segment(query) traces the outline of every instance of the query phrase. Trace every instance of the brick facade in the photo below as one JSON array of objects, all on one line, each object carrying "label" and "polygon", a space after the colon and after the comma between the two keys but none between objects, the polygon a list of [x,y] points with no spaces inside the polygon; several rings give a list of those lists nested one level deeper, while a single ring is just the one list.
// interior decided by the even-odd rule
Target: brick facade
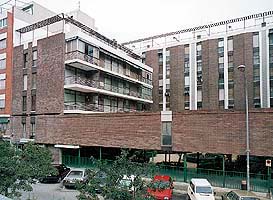
[{"label": "brick facade", "polygon": [[[64,144],[86,146],[119,147],[128,148],[161,150],[161,130],[160,113],[113,113],[82,115],[58,115],[38,116],[37,133],[36,137],[38,143],[49,144]],[[175,152],[204,152],[230,154],[245,154],[245,113],[240,111],[186,111],[173,114],[172,131],[173,144],[172,149]],[[250,111],[250,143],[251,155],[256,155],[271,156],[273,149],[273,124],[272,120],[273,114],[273,109],[264,110]],[[15,117],[15,121],[20,120],[20,117]],[[17,129],[13,131],[16,134]]]},{"label": "brick facade", "polygon": [[218,45],[218,41],[219,40],[216,39],[212,40],[207,40],[202,42],[202,74],[203,78],[202,91],[203,109],[208,110],[216,110],[219,108],[219,104],[218,83],[219,76],[218,67],[218,50],[217,52]]},{"label": "brick facade", "polygon": [[170,106],[171,110],[180,111],[184,110],[184,98],[180,98],[184,96],[184,45],[174,47],[170,48],[170,78],[171,76],[170,83],[170,95],[171,93],[170,100]]},{"label": "brick facade", "polygon": [[38,51],[37,78],[37,111],[36,109],[37,114],[62,113],[64,106],[64,70],[65,64],[64,66],[65,56],[65,38],[63,33],[58,34],[38,41],[37,46]]},{"label": "brick facade", "polygon": [[235,109],[240,110],[240,109],[244,109],[245,105],[244,86],[244,73],[242,73],[237,70],[237,66],[242,65],[242,64],[246,66],[246,78],[248,81],[248,89],[249,107],[253,107],[253,52],[252,33],[245,33],[243,34],[237,35],[233,37],[234,43],[234,89]]},{"label": "brick facade", "polygon": [[152,91],[153,99],[152,110],[154,111],[158,111],[159,109],[159,101],[160,103],[159,96],[159,92],[158,94],[159,88],[159,78],[158,76],[159,72],[158,57],[157,50],[151,50],[153,51],[146,52],[146,57],[145,64],[153,68],[153,73],[152,77],[153,83],[153,93]]}]

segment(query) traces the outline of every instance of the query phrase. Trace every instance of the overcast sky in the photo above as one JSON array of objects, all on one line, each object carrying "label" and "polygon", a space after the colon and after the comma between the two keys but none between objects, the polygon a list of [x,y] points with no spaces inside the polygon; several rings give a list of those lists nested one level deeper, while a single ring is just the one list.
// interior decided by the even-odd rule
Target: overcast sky
[{"label": "overcast sky", "polygon": [[[95,19],[99,32],[112,39],[114,38],[121,42],[137,39],[147,36],[179,30],[185,28],[219,21],[266,11],[273,10],[273,0],[80,0],[80,9]],[[57,13],[66,12],[77,9],[79,0],[37,0],[35,1],[54,11]]]}]

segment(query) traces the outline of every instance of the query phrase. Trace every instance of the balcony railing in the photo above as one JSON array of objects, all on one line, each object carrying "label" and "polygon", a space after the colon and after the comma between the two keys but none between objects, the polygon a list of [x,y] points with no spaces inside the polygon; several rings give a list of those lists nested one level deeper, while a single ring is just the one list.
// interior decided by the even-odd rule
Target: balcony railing
[{"label": "balcony railing", "polygon": [[87,62],[98,66],[99,64],[100,59],[99,61],[99,59],[83,53],[79,51],[76,50],[76,51],[67,52],[66,55],[65,59],[68,60],[79,59]]},{"label": "balcony railing", "polygon": [[78,110],[83,111],[100,112],[140,112],[145,110],[140,110],[127,107],[126,106],[122,107],[108,105],[94,104],[90,103],[74,102],[65,102],[64,105],[64,110]]},{"label": "balcony railing", "polygon": [[101,81],[96,80],[92,80],[85,78],[77,76],[69,76],[65,78],[65,85],[74,84],[78,84],[91,87],[94,88],[101,89],[109,91],[120,94],[131,96],[148,100],[152,100],[152,96],[150,96],[146,94],[141,94],[138,92],[134,91],[130,91],[130,89],[129,88],[114,86],[116,85],[107,84]]},{"label": "balcony railing", "polygon": [[[95,65],[100,67],[104,68],[105,64],[104,61],[86,54],[77,50],[76,51],[68,52],[67,51],[65,59],[68,60],[79,59]],[[146,78],[141,76],[142,75],[137,75],[133,73],[128,73],[131,74],[130,76],[125,74],[127,73],[123,70],[121,70],[125,72],[124,73],[120,73],[120,75],[129,77],[130,78],[135,79],[135,80],[143,82],[147,84],[152,85],[152,80]],[[115,71],[109,69],[115,73],[118,73],[119,70]]]}]

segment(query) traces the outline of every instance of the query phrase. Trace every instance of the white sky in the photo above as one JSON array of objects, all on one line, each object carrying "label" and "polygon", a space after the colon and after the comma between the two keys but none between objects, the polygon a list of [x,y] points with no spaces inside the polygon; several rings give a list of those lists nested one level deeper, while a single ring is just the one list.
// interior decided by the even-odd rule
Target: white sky
[{"label": "white sky", "polygon": [[[119,42],[123,42],[148,36],[179,30],[185,28],[237,17],[273,10],[273,0],[80,0],[80,9],[95,19],[99,32],[112,39],[114,38]],[[37,2],[57,13],[66,12],[77,9],[79,0],[34,0]]]}]

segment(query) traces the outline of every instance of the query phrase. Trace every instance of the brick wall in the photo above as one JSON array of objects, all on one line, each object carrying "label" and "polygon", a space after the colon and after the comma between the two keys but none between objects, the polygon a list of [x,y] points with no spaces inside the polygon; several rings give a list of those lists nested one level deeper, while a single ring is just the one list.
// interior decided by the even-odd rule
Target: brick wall
[{"label": "brick wall", "polygon": [[154,111],[158,111],[159,109],[159,101],[160,103],[159,96],[159,92],[158,94],[159,88],[159,84],[158,80],[159,80],[158,76],[159,72],[158,57],[157,50],[154,50],[146,52],[146,55],[145,64],[153,68],[152,82],[153,84],[153,93],[152,91],[153,99],[152,110]]},{"label": "brick wall", "polygon": [[170,100],[170,104],[171,110],[177,111],[181,111],[184,110],[184,45],[179,45],[181,46],[171,47],[170,50],[170,95],[171,93]]},{"label": "brick wall", "polygon": [[13,59],[13,80],[17,80],[12,83],[12,111],[13,115],[17,115],[22,114],[22,100],[23,82],[23,67],[24,63],[23,52],[23,45],[17,47],[15,47],[13,51],[14,56]]},{"label": "brick wall", "polygon": [[46,116],[39,116],[37,127],[37,142],[51,144],[71,144],[85,146],[96,146],[119,147],[127,147],[141,149],[160,149],[160,132],[161,128],[160,123],[160,113],[142,113],[122,114],[107,113],[103,114],[83,115]]},{"label": "brick wall", "polygon": [[65,42],[65,38],[63,33],[62,33],[37,41],[38,56],[37,71],[37,102],[36,111],[38,114],[51,113],[62,113],[64,105],[64,70]]},{"label": "brick wall", "polygon": [[[142,149],[152,149],[161,150],[161,133],[160,112],[154,113],[113,113],[82,115],[60,115],[38,116],[38,120],[36,137],[38,143],[51,144],[68,144],[84,146],[123,147]],[[172,135],[173,133],[173,145],[172,150],[178,152],[204,152],[234,154],[245,154],[246,147],[245,142],[246,131],[245,130],[245,113],[240,111],[185,111],[173,114]],[[252,110],[250,113],[250,143],[251,155],[259,155],[272,156],[273,148],[273,109],[261,110]],[[16,116],[14,125],[21,125],[15,121],[22,119]],[[15,126],[14,133],[17,134],[17,130]]]},{"label": "brick wall", "polygon": [[215,110],[219,109],[219,104],[218,83],[219,76],[218,67],[218,41],[219,40],[216,39],[212,40],[207,40],[202,42],[202,72],[203,78],[202,91],[203,109],[209,110]]},{"label": "brick wall", "polygon": [[246,77],[248,81],[249,104],[249,107],[253,107],[253,58],[253,50],[252,37],[252,33],[243,33],[245,34],[240,34],[233,37],[234,45],[234,100],[235,98],[234,105],[236,110],[240,110],[244,109],[245,105],[244,86],[244,73],[240,72],[237,70],[237,66],[241,65],[245,65],[246,67]]}]

